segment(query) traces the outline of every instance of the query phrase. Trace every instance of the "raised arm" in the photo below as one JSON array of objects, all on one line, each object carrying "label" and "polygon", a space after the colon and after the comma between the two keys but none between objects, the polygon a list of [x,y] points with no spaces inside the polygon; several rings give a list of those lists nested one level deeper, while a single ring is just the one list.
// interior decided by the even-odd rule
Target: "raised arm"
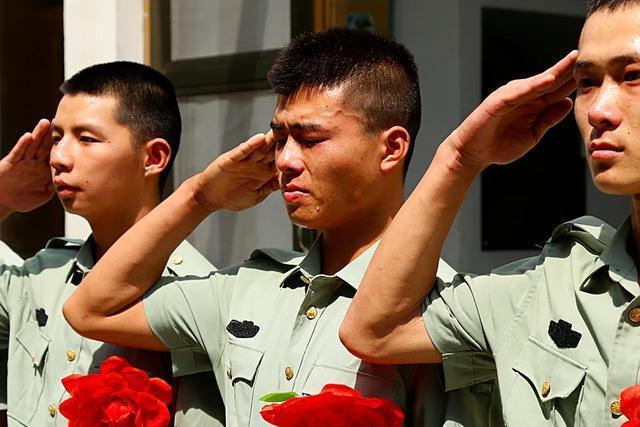
[{"label": "raised arm", "polygon": [[52,146],[50,124],[48,120],[41,119],[32,132],[27,132],[21,137],[13,148],[5,157],[0,160],[0,222],[13,212],[26,212],[35,209],[50,200],[53,195],[53,191],[49,161],[49,154]]},{"label": "raised arm", "polygon": [[354,354],[366,360],[379,363],[431,363],[440,361],[440,355],[433,345],[421,317],[421,304],[435,283],[440,253],[446,237],[466,194],[474,179],[489,165],[509,163],[523,156],[538,143],[547,130],[563,119],[571,109],[573,103],[568,97],[576,87],[572,73],[577,52],[572,52],[545,72],[527,79],[513,81],[492,93],[440,146],[429,168],[386,232],[375,254],[341,327],[340,336],[346,347]]},{"label": "raised arm", "polygon": [[126,232],[103,256],[63,306],[63,313],[69,324],[79,333],[89,338],[127,346],[157,350],[165,350],[164,345],[154,336],[147,323],[141,298],[160,278],[169,256],[197,225],[211,213],[221,209],[241,210],[259,203],[278,187],[273,158],[273,139],[271,133],[257,135],[230,151],[221,155],[202,172],[186,181],[169,197]]}]

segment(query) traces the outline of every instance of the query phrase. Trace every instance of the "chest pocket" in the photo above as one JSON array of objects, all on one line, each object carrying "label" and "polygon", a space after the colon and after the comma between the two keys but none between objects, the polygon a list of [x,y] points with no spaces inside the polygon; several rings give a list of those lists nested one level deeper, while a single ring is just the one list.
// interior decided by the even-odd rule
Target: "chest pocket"
[{"label": "chest pocket", "polygon": [[249,424],[254,402],[259,396],[254,396],[254,383],[265,351],[231,342],[229,344],[228,357],[227,376],[233,389],[235,417],[241,427]]},{"label": "chest pocket", "polygon": [[[22,384],[22,389],[17,388],[17,392],[12,398],[12,403],[9,407],[9,415],[17,420],[27,424],[33,415],[37,407],[37,398],[41,393],[43,385],[42,381],[45,365],[45,360],[49,345],[50,339],[43,333],[41,329],[34,320],[29,320],[16,335],[16,340],[18,345],[13,356],[24,362],[20,362],[20,366],[31,366],[32,369],[19,373],[20,377],[18,383]],[[11,381],[15,382],[17,380],[14,376]],[[12,377],[11,372],[9,372],[9,377]]]},{"label": "chest pocket", "polygon": [[544,414],[546,419],[559,417],[563,419],[573,420],[581,398],[583,382],[587,371],[587,367],[541,342],[533,337],[530,337],[512,368],[525,379],[529,387],[514,385],[508,399],[511,404],[521,404],[526,401],[531,401],[531,392],[535,394]]}]

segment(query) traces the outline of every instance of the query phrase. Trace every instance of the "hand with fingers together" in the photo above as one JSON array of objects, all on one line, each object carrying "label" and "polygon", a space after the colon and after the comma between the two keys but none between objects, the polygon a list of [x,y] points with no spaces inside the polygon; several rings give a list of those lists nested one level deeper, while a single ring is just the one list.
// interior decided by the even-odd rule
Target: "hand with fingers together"
[{"label": "hand with fingers together", "polygon": [[520,158],[535,146],[549,129],[562,120],[571,110],[573,103],[569,97],[576,87],[573,75],[573,66],[577,57],[577,51],[573,51],[546,71],[530,78],[512,81],[492,93],[475,109],[450,137],[449,141],[457,154],[461,166],[475,171],[483,169],[492,164],[506,164]]},{"label": "hand with fingers together", "polygon": [[0,160],[0,205],[5,216],[12,212],[26,212],[34,209],[49,201],[54,194],[49,163],[49,156],[52,145],[50,122],[43,118],[36,126],[32,132],[25,133],[18,141],[9,154]]},{"label": "hand with fingers together", "polygon": [[195,182],[194,198],[200,206],[209,211],[221,209],[237,211],[251,207],[259,203],[279,187],[274,160],[274,139],[272,131],[266,134],[257,134],[233,149],[221,155],[207,167],[204,171],[192,178]]}]

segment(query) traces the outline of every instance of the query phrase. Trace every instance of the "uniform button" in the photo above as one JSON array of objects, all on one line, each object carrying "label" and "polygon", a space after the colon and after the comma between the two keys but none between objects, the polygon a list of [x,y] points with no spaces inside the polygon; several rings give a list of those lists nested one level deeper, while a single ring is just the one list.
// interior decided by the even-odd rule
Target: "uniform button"
[{"label": "uniform button", "polygon": [[228,379],[232,379],[232,373],[231,368],[228,368],[226,372],[226,374],[228,378]]},{"label": "uniform button", "polygon": [[546,397],[549,395],[551,387],[551,385],[550,381],[546,381],[542,384],[541,389],[541,393],[542,397]]},{"label": "uniform button", "polygon": [[55,417],[56,413],[56,409],[55,406],[49,404],[48,411],[51,417]]},{"label": "uniform button", "polygon": [[313,306],[311,306],[307,308],[306,313],[306,317],[310,320],[311,320],[315,319],[318,313],[317,308]]},{"label": "uniform button", "polygon": [[178,265],[182,263],[183,261],[183,260],[182,256],[178,255],[174,255],[176,256],[172,257],[172,262],[174,265]]},{"label": "uniform button", "polygon": [[69,350],[66,355],[67,358],[69,362],[70,362],[74,361],[76,357],[76,353],[73,350]]},{"label": "uniform button", "polygon": [[287,367],[285,370],[285,377],[287,380],[291,380],[293,378],[294,374],[293,370],[291,367]]},{"label": "uniform button", "polygon": [[610,409],[613,415],[618,416],[620,416],[622,413],[620,409],[620,401],[618,400],[614,400],[610,405]]},{"label": "uniform button", "polygon": [[631,322],[636,323],[640,323],[640,308],[636,307],[637,308],[634,308],[629,311],[629,318]]},{"label": "uniform button", "polygon": [[308,285],[309,283],[310,285],[310,280],[305,275],[301,275],[300,278],[300,280],[304,283]]}]

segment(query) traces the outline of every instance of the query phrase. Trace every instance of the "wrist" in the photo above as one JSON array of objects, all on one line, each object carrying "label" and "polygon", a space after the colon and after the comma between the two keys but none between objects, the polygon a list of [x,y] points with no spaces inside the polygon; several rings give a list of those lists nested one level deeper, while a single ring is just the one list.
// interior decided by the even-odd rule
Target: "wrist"
[{"label": "wrist", "polygon": [[180,187],[185,189],[185,191],[189,194],[190,202],[193,208],[202,212],[203,214],[208,215],[223,208],[220,205],[208,197],[203,186],[201,173],[186,180]]},{"label": "wrist", "polygon": [[466,180],[475,180],[489,164],[471,156],[466,153],[460,148],[462,145],[455,130],[440,146],[437,151],[436,157],[439,158],[448,172],[458,176]]}]

